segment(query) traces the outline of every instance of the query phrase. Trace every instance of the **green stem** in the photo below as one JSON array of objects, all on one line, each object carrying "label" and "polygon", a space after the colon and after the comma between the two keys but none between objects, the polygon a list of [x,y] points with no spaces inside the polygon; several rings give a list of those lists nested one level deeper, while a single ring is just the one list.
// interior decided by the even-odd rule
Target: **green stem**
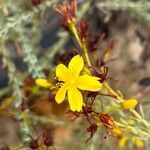
[{"label": "green stem", "polygon": [[117,100],[122,101],[122,99],[119,95],[119,94],[116,93],[109,85],[106,81],[103,83],[103,85],[107,91],[116,97],[116,99],[119,99]]},{"label": "green stem", "polygon": [[131,111],[133,115],[134,114],[138,119],[140,121],[147,127],[150,127],[150,124],[144,119],[143,118],[143,117],[138,114],[140,113],[137,113],[134,109],[130,109],[130,113]]},{"label": "green stem", "polygon": [[86,43],[86,41],[81,41],[79,36],[78,33],[76,26],[76,23],[74,22],[70,22],[72,23],[68,24],[69,29],[73,32],[72,33],[76,39],[78,43],[84,52],[84,53],[86,60],[87,63],[90,67],[91,65],[91,63],[89,57],[87,48]]},{"label": "green stem", "polygon": [[89,66],[92,66],[89,58],[88,51],[86,44],[86,41],[83,41],[82,44],[83,49],[87,63]]},{"label": "green stem", "polygon": [[103,112],[107,114],[112,112],[118,109],[119,108],[121,107],[115,106],[111,107],[107,110]]}]

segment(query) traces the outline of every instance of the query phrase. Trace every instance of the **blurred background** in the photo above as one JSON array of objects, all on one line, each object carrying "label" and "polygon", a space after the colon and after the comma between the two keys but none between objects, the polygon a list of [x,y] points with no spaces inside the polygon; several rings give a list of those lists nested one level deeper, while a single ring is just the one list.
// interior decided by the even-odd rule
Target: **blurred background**
[{"label": "blurred background", "polygon": [[[101,129],[96,134],[86,145],[85,142],[88,136],[86,132],[86,123],[80,119],[74,122],[70,121],[66,116],[66,112],[68,108],[68,104],[64,103],[57,105],[54,100],[54,96],[49,94],[48,90],[39,89],[35,86],[34,79],[40,77],[51,75],[52,77],[56,64],[60,63],[60,56],[65,53],[74,48],[78,48],[77,44],[73,38],[61,27],[61,18],[52,7],[56,3],[63,2],[60,0],[0,0],[0,101],[1,105],[0,110],[0,147],[10,146],[13,150],[21,146],[21,139],[25,140],[30,138],[27,134],[24,138],[24,130],[27,130],[23,123],[19,123],[22,115],[19,110],[23,100],[27,101],[29,109],[28,116],[32,125],[33,135],[40,135],[43,131],[48,130],[53,136],[56,149],[61,150],[87,150],[128,149],[137,149],[130,142],[123,148],[117,147],[117,140],[111,137],[104,139],[105,133]],[[135,96],[139,100],[146,119],[150,121],[150,44],[150,0],[78,0],[78,9],[77,14],[78,18],[86,18],[90,23],[90,30],[95,37],[105,35],[98,45],[99,50],[104,50],[113,38],[114,40],[113,47],[108,65],[110,69],[109,74],[115,81],[111,83],[114,88],[120,90],[127,98]],[[149,149],[149,143],[146,143],[143,149]],[[14,118],[13,109],[17,114]],[[29,149],[26,145],[23,149]],[[48,149],[54,149],[53,146]],[[8,101],[8,103],[3,102]]]}]

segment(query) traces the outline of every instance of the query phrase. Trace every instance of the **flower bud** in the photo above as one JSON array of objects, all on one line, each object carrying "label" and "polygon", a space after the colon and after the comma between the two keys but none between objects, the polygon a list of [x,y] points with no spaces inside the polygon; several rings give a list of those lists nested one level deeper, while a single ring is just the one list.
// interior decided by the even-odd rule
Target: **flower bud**
[{"label": "flower bud", "polygon": [[122,108],[126,110],[127,109],[134,108],[137,104],[137,100],[135,99],[127,99],[129,100],[125,100],[122,104]]}]

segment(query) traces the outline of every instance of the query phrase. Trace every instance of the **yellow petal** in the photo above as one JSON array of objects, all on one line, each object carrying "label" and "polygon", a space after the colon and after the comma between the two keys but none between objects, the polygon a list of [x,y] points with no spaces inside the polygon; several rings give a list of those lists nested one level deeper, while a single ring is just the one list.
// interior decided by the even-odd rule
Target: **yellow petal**
[{"label": "yellow petal", "polygon": [[133,108],[137,105],[137,100],[135,99],[127,99],[129,100],[125,100],[122,104],[122,108],[124,109],[128,109]]},{"label": "yellow petal", "polygon": [[84,63],[83,58],[79,55],[77,55],[73,57],[69,63],[68,67],[72,72],[78,76],[82,69],[83,69]]},{"label": "yellow petal", "polygon": [[82,90],[93,91],[99,91],[100,90],[102,85],[98,80],[100,78],[90,76],[88,75],[82,75],[81,77],[80,75],[77,85],[77,87]]},{"label": "yellow petal", "polygon": [[81,93],[78,89],[77,91],[77,88],[69,88],[68,91],[68,99],[70,107],[71,110],[74,111],[81,111],[82,109],[83,102],[83,98]]},{"label": "yellow petal", "polygon": [[123,148],[125,146],[127,139],[128,138],[124,136],[120,138],[122,139],[119,140],[119,147]]},{"label": "yellow petal", "polygon": [[39,79],[35,79],[37,80],[35,81],[37,85],[41,86],[42,87],[48,88],[52,85],[48,82],[48,80],[40,78]]},{"label": "yellow petal", "polygon": [[63,84],[59,89],[56,94],[55,99],[58,104],[61,103],[62,103],[62,102],[65,98],[66,93],[67,89],[67,88],[66,84]]},{"label": "yellow petal", "polygon": [[64,65],[63,64],[59,64],[56,68],[56,77],[58,77],[58,80],[63,81],[67,81],[71,79],[71,73],[69,69]]}]

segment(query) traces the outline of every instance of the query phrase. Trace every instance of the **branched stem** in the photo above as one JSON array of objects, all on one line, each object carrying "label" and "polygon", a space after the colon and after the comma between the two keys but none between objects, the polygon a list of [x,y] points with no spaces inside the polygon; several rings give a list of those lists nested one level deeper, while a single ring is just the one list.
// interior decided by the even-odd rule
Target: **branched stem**
[{"label": "branched stem", "polygon": [[[82,49],[84,53],[86,60],[87,63],[90,67],[91,65],[91,63],[89,58],[88,51],[86,43],[86,41],[82,42],[79,37],[77,29],[75,25],[75,24],[76,23],[72,24],[71,23],[70,28],[75,38]],[[118,103],[124,102],[125,101],[122,96],[118,94],[115,90],[114,91],[106,80],[103,84],[103,86],[108,92],[109,93],[113,95],[116,99],[117,101],[118,99]],[[141,117],[143,116],[139,116],[141,115],[133,109],[131,107],[130,111],[136,118],[140,120],[140,122],[142,122],[148,129],[150,125],[149,124],[146,120]],[[107,110],[106,109],[106,113],[109,113],[119,108],[119,106],[115,106],[111,108]],[[143,132],[140,128],[139,131],[139,132],[144,134],[148,136],[149,137],[150,137],[150,133],[149,132],[147,133],[146,134],[144,130]],[[124,125],[120,123],[123,127]],[[133,126],[132,129],[134,128]]]}]

